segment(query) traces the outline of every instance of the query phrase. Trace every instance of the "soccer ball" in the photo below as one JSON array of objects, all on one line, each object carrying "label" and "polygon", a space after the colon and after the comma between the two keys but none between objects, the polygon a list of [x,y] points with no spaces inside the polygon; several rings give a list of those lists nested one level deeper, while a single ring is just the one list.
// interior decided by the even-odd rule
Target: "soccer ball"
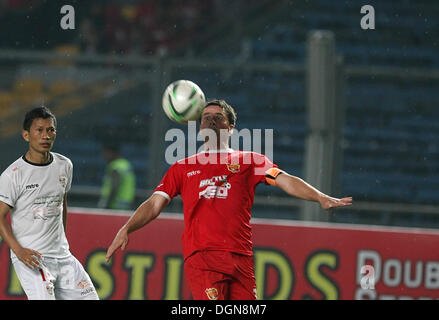
[{"label": "soccer ball", "polygon": [[191,120],[197,120],[201,117],[202,108],[206,102],[204,94],[198,85],[191,81],[187,80],[178,80],[168,85],[163,94],[162,101],[162,106],[164,111],[168,118],[178,123],[184,124]]}]

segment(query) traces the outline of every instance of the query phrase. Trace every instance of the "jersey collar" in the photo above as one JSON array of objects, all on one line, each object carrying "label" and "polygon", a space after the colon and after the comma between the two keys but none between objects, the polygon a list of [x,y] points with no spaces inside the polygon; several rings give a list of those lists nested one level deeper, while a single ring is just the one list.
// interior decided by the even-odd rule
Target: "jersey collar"
[{"label": "jersey collar", "polygon": [[53,161],[53,157],[52,153],[49,153],[50,157],[49,161],[48,162],[43,164],[35,163],[31,162],[26,159],[25,155],[22,156],[22,159],[27,163],[34,166],[40,166],[38,167],[46,166],[50,165]]}]

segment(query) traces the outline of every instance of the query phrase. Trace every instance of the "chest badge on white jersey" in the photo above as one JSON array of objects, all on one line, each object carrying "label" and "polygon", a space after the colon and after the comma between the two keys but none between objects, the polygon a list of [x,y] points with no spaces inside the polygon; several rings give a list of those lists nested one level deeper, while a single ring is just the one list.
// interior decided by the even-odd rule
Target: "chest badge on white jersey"
[{"label": "chest badge on white jersey", "polygon": [[60,177],[59,175],[59,179],[60,185],[63,187],[61,188],[65,188],[67,184],[67,177],[62,175]]}]

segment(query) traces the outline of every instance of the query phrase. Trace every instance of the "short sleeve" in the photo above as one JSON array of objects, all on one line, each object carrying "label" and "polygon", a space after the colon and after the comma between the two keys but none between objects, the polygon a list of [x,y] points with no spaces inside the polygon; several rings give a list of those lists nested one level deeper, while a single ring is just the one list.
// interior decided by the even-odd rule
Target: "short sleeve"
[{"label": "short sleeve", "polygon": [[73,164],[69,159],[67,167],[67,182],[65,192],[68,192],[71,188],[73,176]]},{"label": "short sleeve", "polygon": [[255,180],[256,184],[259,183],[264,183],[268,185],[268,184],[265,177],[266,175],[266,171],[271,168],[277,168],[278,166],[272,162],[269,158],[264,155],[257,153],[253,153],[254,175]]},{"label": "short sleeve", "polygon": [[181,189],[181,183],[182,181],[179,176],[179,166],[177,162],[171,166],[166,173],[154,191],[154,194],[159,194],[167,198],[169,201],[180,193]]},{"label": "short sleeve", "polygon": [[4,173],[0,176],[0,201],[4,202],[5,203],[11,207],[14,207],[18,197],[18,192],[12,179],[6,172],[2,172]]}]

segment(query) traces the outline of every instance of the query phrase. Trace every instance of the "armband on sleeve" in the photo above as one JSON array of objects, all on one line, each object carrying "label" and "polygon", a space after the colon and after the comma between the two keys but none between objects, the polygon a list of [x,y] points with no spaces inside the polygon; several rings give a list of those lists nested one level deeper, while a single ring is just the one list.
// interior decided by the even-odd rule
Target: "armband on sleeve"
[{"label": "armband on sleeve", "polygon": [[265,173],[265,177],[268,184],[275,186],[276,184],[275,180],[277,176],[283,173],[284,173],[284,171],[278,168],[273,167],[273,168],[268,169]]}]

